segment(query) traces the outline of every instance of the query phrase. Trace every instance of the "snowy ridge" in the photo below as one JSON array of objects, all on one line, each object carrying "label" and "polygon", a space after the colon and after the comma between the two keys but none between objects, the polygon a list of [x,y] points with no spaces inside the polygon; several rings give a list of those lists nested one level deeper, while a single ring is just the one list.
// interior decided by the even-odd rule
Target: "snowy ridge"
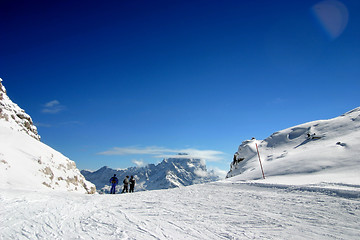
[{"label": "snowy ridge", "polygon": [[21,131],[26,133],[35,139],[40,140],[40,136],[38,134],[37,129],[32,120],[30,116],[22,109],[16,104],[12,102],[10,98],[7,96],[5,87],[2,84],[2,80],[0,77],[0,120],[5,120],[5,123],[2,124],[6,126],[17,131]]},{"label": "snowy ridge", "polygon": [[112,177],[115,173],[119,179],[120,184],[117,188],[117,191],[121,190],[122,186],[122,181],[127,175],[130,176],[132,175],[136,178],[137,182],[135,186],[135,191],[165,189],[213,181],[220,179],[212,171],[208,172],[206,168],[205,162],[199,159],[186,158],[186,155],[182,158],[171,158],[165,159],[160,163],[156,165],[150,164],[144,167],[133,167],[122,170],[117,170],[105,167],[93,172],[91,171],[82,170],[81,172],[85,177],[88,180],[94,183],[100,193],[108,193],[110,189],[109,182],[110,177]]},{"label": "snowy ridge", "polygon": [[75,163],[57,151],[39,141],[40,137],[37,133],[36,128],[32,123],[30,116],[26,114],[23,110],[10,100],[5,93],[5,89],[1,84],[1,97],[0,102],[1,106],[0,131],[0,189],[18,189],[40,190],[45,191],[49,190],[72,191],[82,193],[94,193],[96,190],[95,186],[84,178],[76,167]]},{"label": "snowy ridge", "polygon": [[274,183],[278,183],[285,182],[290,184],[338,183],[344,183],[352,185],[359,185],[360,181],[359,167],[360,165],[360,108],[356,108],[338,117],[332,119],[315,121],[303,124],[274,133],[269,137],[262,141],[256,140],[255,139],[244,141],[239,147],[234,160],[231,164],[227,177],[235,177],[239,180],[253,180],[262,178],[260,167],[255,144],[258,144],[261,158],[265,174],[268,178],[263,182]]}]

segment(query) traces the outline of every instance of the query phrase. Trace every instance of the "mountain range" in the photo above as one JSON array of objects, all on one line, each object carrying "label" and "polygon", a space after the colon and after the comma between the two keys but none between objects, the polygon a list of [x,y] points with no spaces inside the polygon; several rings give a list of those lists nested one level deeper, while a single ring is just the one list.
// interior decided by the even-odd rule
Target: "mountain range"
[{"label": "mountain range", "polygon": [[95,184],[99,193],[108,193],[110,189],[109,179],[116,173],[120,183],[117,187],[117,191],[120,191],[122,187],[122,180],[127,176],[134,176],[136,180],[135,191],[151,190],[172,188],[202,183],[219,180],[219,177],[212,171],[207,172],[205,161],[200,159],[188,158],[185,154],[181,154],[181,158],[170,158],[164,159],[160,164],[152,164],[142,167],[132,167],[121,170],[116,170],[105,166],[96,171],[81,170],[81,172],[85,177],[88,180]]}]

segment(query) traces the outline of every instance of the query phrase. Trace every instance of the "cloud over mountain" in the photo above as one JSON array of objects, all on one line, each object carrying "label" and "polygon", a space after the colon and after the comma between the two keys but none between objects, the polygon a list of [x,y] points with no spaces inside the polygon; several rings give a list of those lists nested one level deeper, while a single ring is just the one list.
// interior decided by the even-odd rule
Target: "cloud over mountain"
[{"label": "cloud over mountain", "polygon": [[[202,150],[190,148],[184,149],[174,149],[155,146],[144,147],[132,146],[127,147],[115,147],[109,150],[97,153],[100,155],[152,155],[156,158],[182,158],[182,155],[187,155],[188,158],[196,158],[214,162],[222,160],[224,153],[220,151],[212,150]],[[177,155],[172,155],[175,153],[184,153]]]}]

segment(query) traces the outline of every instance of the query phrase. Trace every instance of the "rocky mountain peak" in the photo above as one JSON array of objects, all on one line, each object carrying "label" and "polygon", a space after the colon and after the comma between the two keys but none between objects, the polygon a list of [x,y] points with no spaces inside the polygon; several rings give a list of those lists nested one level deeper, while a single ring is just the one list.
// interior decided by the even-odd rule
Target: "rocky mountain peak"
[{"label": "rocky mountain peak", "polygon": [[26,133],[35,139],[40,140],[40,135],[39,135],[36,127],[33,122],[31,117],[8,97],[6,90],[2,83],[3,80],[0,77],[0,119],[6,122],[8,127],[15,130]]},{"label": "rocky mountain peak", "polygon": [[[219,180],[219,177],[212,171],[207,171],[205,161],[191,158],[184,154],[180,158],[178,154],[173,158],[166,158],[160,163],[156,164],[150,164],[144,167],[133,167],[121,170],[117,170],[106,167],[103,167],[96,171],[90,171],[82,170],[81,172],[87,180],[93,182],[100,193],[108,193],[110,188],[109,179],[115,173],[121,182],[127,176],[133,175],[136,179],[137,183],[135,187],[135,191],[165,189],[191,185]],[[121,190],[121,183],[118,187],[118,191]]]},{"label": "rocky mountain peak", "polygon": [[0,77],[0,100],[4,99],[3,98],[3,94],[6,94],[6,90],[4,86],[2,85],[2,81],[3,81]]}]

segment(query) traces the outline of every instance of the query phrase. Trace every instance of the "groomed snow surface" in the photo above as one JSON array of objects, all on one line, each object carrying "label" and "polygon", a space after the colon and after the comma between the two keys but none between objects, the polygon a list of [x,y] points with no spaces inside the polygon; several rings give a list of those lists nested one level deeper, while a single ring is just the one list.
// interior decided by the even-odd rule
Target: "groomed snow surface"
[{"label": "groomed snow surface", "polygon": [[360,186],[347,186],[347,189],[335,186],[324,187],[319,185],[295,186],[270,184],[265,180],[249,182],[244,182],[234,177],[227,180],[173,189],[110,195],[90,195],[50,191],[44,192],[7,190],[1,189],[0,194],[0,239],[165,239],[311,239],[359,239],[360,233]]}]

